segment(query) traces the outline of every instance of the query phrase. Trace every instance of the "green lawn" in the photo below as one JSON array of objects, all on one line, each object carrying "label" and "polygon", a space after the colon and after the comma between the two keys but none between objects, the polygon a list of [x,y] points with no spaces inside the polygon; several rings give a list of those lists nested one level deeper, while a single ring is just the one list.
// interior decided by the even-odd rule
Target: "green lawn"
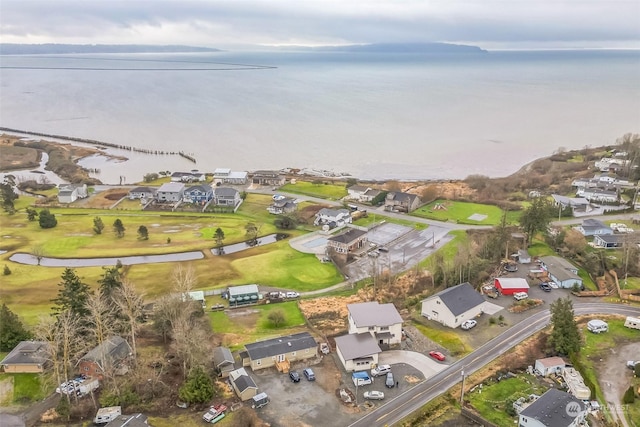
[{"label": "green lawn", "polygon": [[[441,247],[436,253],[442,255],[443,259],[448,260],[454,258],[458,251],[460,246],[467,243],[469,239],[465,230],[453,230],[448,233],[453,236],[452,240]],[[433,268],[434,256],[433,254],[427,258],[420,262],[420,266],[427,268]]]},{"label": "green lawn", "polygon": [[53,390],[46,390],[41,381],[41,375],[33,373],[2,373],[0,376],[0,382],[9,381],[13,380],[13,398],[9,403],[23,404],[37,401],[48,395]]},{"label": "green lawn", "polygon": [[[466,202],[454,201],[440,199],[419,208],[409,215],[430,219],[442,221],[452,221],[463,224],[496,225],[500,223],[503,214],[503,210],[497,206]],[[517,211],[507,212],[507,223],[516,223],[521,213]],[[477,221],[468,218],[475,214],[487,215],[485,219]],[[435,209],[435,205],[444,206],[446,209]]]},{"label": "green lawn", "polygon": [[636,277],[629,277],[626,279],[623,277],[619,279],[620,285],[622,289],[640,289],[640,278]]},{"label": "green lawn", "polygon": [[331,200],[339,200],[348,194],[344,183],[339,184],[325,183],[317,183],[305,181],[297,181],[296,184],[286,184],[279,188],[281,191],[286,192],[305,195]]},{"label": "green lawn", "polygon": [[455,356],[463,356],[471,352],[472,349],[460,335],[454,330],[448,330],[435,326],[428,326],[418,322],[419,321],[413,321],[413,325],[425,336],[450,351],[451,354]]},{"label": "green lawn", "polygon": [[514,421],[518,418],[508,415],[505,411],[505,407],[519,397],[525,397],[531,394],[542,395],[547,389],[538,385],[535,378],[526,374],[518,374],[517,378],[511,378],[487,385],[485,384],[481,390],[477,389],[473,392],[468,392],[465,396],[483,417],[501,427],[509,427],[514,425]]}]

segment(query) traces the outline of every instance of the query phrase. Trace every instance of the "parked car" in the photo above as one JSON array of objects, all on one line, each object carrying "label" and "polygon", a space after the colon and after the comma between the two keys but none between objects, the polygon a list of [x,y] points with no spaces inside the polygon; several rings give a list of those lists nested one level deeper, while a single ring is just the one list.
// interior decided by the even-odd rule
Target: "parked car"
[{"label": "parked car", "polygon": [[547,282],[549,286],[553,289],[558,289],[559,287],[557,283],[553,281],[549,281],[551,282]]},{"label": "parked car", "polygon": [[389,365],[380,365],[371,370],[371,375],[375,377],[384,375],[390,372],[391,372],[391,366]]},{"label": "parked car", "polygon": [[627,361],[627,366],[628,368],[633,370],[637,364],[640,364],[640,360],[638,361]]},{"label": "parked car", "polygon": [[395,385],[395,381],[392,372],[388,372],[386,375],[385,386],[388,388],[393,388]]},{"label": "parked car", "polygon": [[329,354],[330,352],[330,348],[328,344],[326,343],[321,343],[320,346],[320,351],[324,354]]},{"label": "parked car", "polygon": [[298,292],[288,291],[290,292],[286,292],[286,297],[289,298],[297,298],[299,297],[299,293]]},{"label": "parked car", "polygon": [[476,326],[477,325],[477,321],[473,320],[467,320],[461,324],[461,328],[464,330],[468,330]]},{"label": "parked car", "polygon": [[516,301],[520,301],[525,299],[528,298],[528,294],[525,292],[517,292],[513,294],[514,298]]},{"label": "parked car", "polygon": [[289,374],[291,381],[295,383],[300,382],[300,376],[298,372],[296,371],[290,371]]},{"label": "parked car", "polygon": [[430,351],[429,354],[429,356],[439,361],[443,361],[446,359],[445,355],[438,351]]},{"label": "parked car", "polygon": [[303,371],[304,376],[305,376],[308,381],[315,381],[315,375],[312,369],[310,368],[305,368]]},{"label": "parked car", "polygon": [[364,394],[364,398],[370,400],[380,400],[384,399],[384,393],[380,391],[366,391]]},{"label": "parked car", "polygon": [[539,288],[540,286],[540,289],[546,292],[551,292],[552,288],[548,283],[540,283]]}]

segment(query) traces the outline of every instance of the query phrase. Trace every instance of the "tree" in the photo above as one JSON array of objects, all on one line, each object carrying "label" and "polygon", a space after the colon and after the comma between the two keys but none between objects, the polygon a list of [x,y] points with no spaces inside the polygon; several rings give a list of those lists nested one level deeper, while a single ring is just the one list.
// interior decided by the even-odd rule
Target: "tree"
[{"label": "tree", "polygon": [[220,255],[223,242],[225,235],[222,229],[218,227],[215,231],[213,236],[215,240],[216,244],[216,247],[218,248],[218,252]]},{"label": "tree", "polygon": [[131,338],[131,344],[134,362],[137,354],[136,341],[136,335],[140,327],[143,315],[143,297],[137,293],[131,282],[124,281],[115,296],[115,301],[122,315],[126,321],[128,332]]},{"label": "tree", "polygon": [[625,391],[623,398],[623,403],[626,404],[633,404],[635,400],[635,393],[634,388],[635,387],[631,386]]},{"label": "tree", "polygon": [[283,311],[279,309],[278,309],[271,311],[267,316],[269,321],[277,328],[283,324],[285,324],[284,323],[286,319]]},{"label": "tree", "polygon": [[100,235],[104,229],[105,228],[104,224],[102,220],[99,216],[96,216],[93,221],[93,230],[95,234]]},{"label": "tree", "polygon": [[46,252],[43,246],[41,245],[37,245],[32,248],[32,255],[36,258],[37,262],[37,265],[40,265],[42,258],[46,257]]},{"label": "tree", "polygon": [[528,242],[530,242],[537,232],[541,232],[546,230],[551,220],[551,208],[548,202],[541,198],[535,198],[530,206],[522,212],[520,219],[520,224],[527,235]]},{"label": "tree", "polygon": [[280,215],[274,220],[274,224],[277,228],[282,229],[294,229],[296,226],[296,220],[293,216],[289,215]]},{"label": "tree", "polygon": [[379,194],[372,199],[371,204],[374,206],[378,206],[376,205],[381,204],[385,200],[388,193],[387,191],[381,191]]},{"label": "tree", "polygon": [[100,284],[99,290],[100,294],[105,297],[112,301],[112,297],[116,290],[122,286],[122,276],[117,265],[113,267],[103,267],[103,272],[102,277],[98,280],[99,286]]},{"label": "tree", "polygon": [[39,214],[39,224],[41,228],[45,229],[54,228],[57,224],[57,220],[54,214],[53,214],[48,210],[50,209],[42,209]]},{"label": "tree", "polygon": [[552,348],[558,353],[564,355],[569,355],[579,352],[582,341],[574,315],[573,307],[571,299],[567,298],[560,298],[550,304],[551,319],[551,323],[553,327],[551,334],[548,341]]},{"label": "tree", "polygon": [[0,308],[0,334],[0,351],[6,352],[11,350],[20,342],[31,338],[31,334],[24,326],[19,317],[8,308],[4,302]]},{"label": "tree", "polygon": [[259,226],[252,222],[250,222],[245,225],[246,234],[248,238],[249,242],[255,242],[257,238],[259,232],[260,226]]},{"label": "tree", "polygon": [[3,270],[3,275],[7,276],[11,274],[12,273],[9,267],[5,264]]},{"label": "tree", "polygon": [[118,238],[122,238],[124,236],[125,232],[125,228],[121,220],[120,219],[116,219],[113,224],[113,228],[115,233]]},{"label": "tree", "polygon": [[38,212],[34,209],[30,207],[27,207],[26,210],[28,221],[35,221],[35,220],[38,216]]},{"label": "tree", "polygon": [[188,378],[179,390],[179,398],[183,401],[191,404],[208,402],[214,397],[214,389],[212,381],[201,366],[198,366],[193,369]]},{"label": "tree", "polygon": [[138,229],[138,235],[140,239],[144,240],[148,240],[149,236],[147,227],[143,225],[140,225]]},{"label": "tree", "polygon": [[[149,174],[145,174],[143,177],[144,182],[147,183],[157,180],[159,177],[158,173],[147,173]],[[166,173],[162,172],[163,175],[166,175],[164,174]]]},{"label": "tree", "polygon": [[68,311],[80,318],[85,318],[89,313],[87,307],[87,303],[90,293],[90,289],[88,285],[82,282],[73,269],[66,267],[61,277],[63,281],[58,284],[59,288],[57,297],[51,301],[56,305],[52,309],[55,315]]},{"label": "tree", "polygon": [[0,184],[0,200],[2,204],[4,211],[11,215],[15,213],[14,201],[18,198],[18,194],[14,193],[13,187],[9,181],[5,178],[4,182]]}]

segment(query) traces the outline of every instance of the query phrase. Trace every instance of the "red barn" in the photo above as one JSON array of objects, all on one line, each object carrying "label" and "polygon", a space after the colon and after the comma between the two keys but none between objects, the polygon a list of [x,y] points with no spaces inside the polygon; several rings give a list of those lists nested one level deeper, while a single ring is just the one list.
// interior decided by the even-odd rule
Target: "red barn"
[{"label": "red barn", "polygon": [[517,292],[523,292],[528,293],[529,289],[529,286],[526,280],[522,278],[496,278],[494,284],[496,288],[501,294],[506,295],[512,295]]}]

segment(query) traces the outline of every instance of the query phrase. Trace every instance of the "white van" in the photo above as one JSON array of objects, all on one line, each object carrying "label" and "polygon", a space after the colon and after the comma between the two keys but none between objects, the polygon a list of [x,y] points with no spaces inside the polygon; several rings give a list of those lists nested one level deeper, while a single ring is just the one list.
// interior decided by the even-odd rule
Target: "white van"
[{"label": "white van", "polygon": [[513,294],[515,300],[519,301],[524,299],[528,298],[528,294],[525,292],[517,292]]},{"label": "white van", "polygon": [[607,332],[608,330],[608,325],[607,323],[603,321],[598,319],[590,320],[587,324],[587,328],[590,332],[594,333],[598,333]]}]

